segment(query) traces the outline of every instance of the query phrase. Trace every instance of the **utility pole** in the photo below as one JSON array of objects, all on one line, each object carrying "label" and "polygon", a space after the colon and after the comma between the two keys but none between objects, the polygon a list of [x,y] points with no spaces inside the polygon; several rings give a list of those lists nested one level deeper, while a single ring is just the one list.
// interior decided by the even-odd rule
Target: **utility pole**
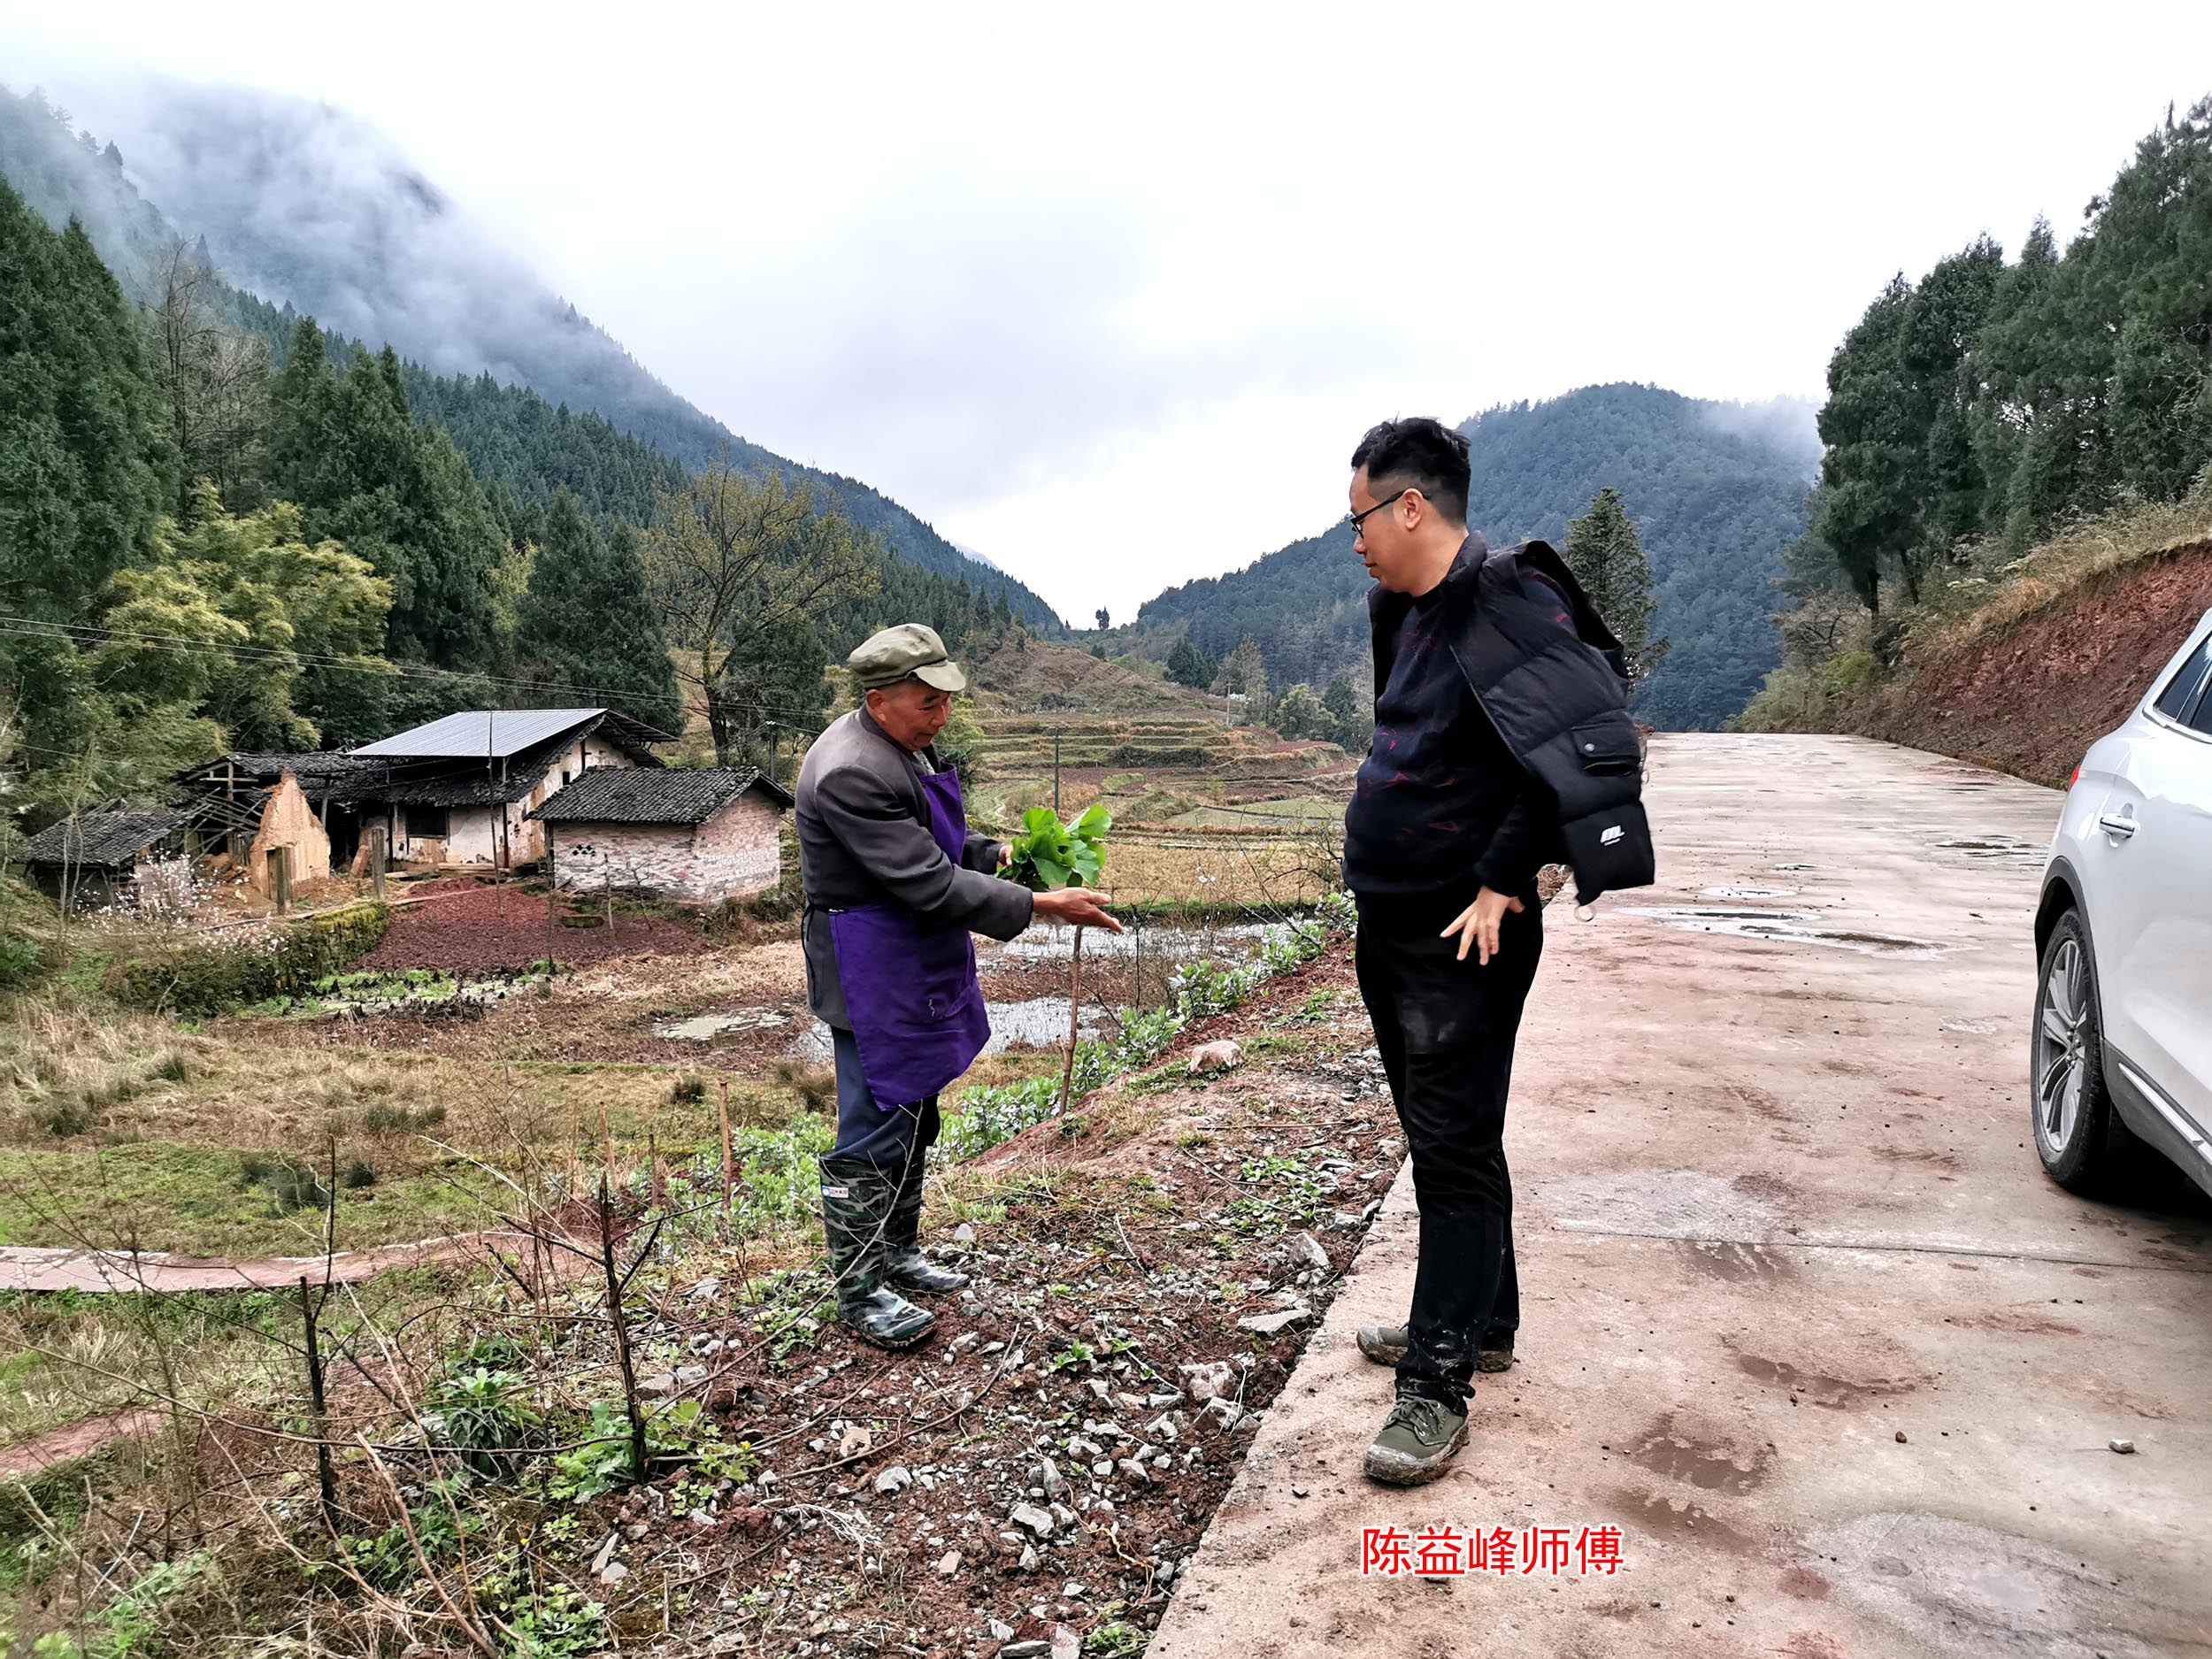
[{"label": "utility pole", "polygon": [[1053,770],[1053,810],[1056,815],[1061,811],[1061,749],[1064,728],[1056,728],[1053,733],[1054,748]]}]

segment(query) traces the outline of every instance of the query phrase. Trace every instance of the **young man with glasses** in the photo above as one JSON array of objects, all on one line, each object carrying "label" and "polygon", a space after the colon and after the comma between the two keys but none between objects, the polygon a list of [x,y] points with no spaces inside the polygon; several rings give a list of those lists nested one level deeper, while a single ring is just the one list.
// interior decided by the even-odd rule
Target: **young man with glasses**
[{"label": "young man with glasses", "polygon": [[1465,1442],[1472,1371],[1502,1371],[1511,1364],[1520,1304],[1511,1236],[1511,1185],[1502,1140],[1515,1039],[1543,945],[1536,880],[1543,864],[1572,856],[1583,895],[1650,879],[1648,834],[1635,803],[1638,749],[1617,645],[1557,556],[1540,541],[1494,553],[1465,524],[1471,476],[1466,438],[1429,419],[1379,424],[1353,452],[1349,522],[1356,550],[1378,585],[1369,595],[1375,660],[1375,734],[1347,813],[1343,875],[1358,904],[1357,974],[1412,1160],[1420,1219],[1419,1260],[1408,1325],[1363,1328],[1358,1344],[1370,1359],[1396,1366],[1397,1402],[1365,1456],[1365,1473],[1388,1485],[1433,1480]]}]

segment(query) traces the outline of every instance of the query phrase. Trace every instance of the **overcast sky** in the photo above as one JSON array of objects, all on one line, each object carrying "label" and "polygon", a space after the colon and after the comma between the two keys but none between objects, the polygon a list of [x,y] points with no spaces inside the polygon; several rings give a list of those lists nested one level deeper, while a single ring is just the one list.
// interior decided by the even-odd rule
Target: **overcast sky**
[{"label": "overcast sky", "polygon": [[379,125],[425,173],[678,390],[746,436],[795,458],[864,479],[1013,572],[1085,626],[1101,603],[1122,618],[1162,586],[1240,565],[1340,513],[1351,444],[1379,416],[1427,411],[1455,421],[1488,404],[1626,378],[1713,398],[1818,397],[1830,350],[1893,271],[1914,274],[1985,228],[2012,250],[2039,211],[2065,236],[2166,106],[2212,92],[2212,4],[1654,6],[1394,8],[1248,6],[603,7],[169,5],[0,3],[0,83],[46,87],[96,129],[142,71],[256,85],[342,104]]}]

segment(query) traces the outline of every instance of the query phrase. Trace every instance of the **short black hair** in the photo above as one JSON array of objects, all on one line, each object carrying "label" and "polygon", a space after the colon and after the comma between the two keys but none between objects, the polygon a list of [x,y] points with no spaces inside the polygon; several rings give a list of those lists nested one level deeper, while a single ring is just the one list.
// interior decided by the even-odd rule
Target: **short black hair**
[{"label": "short black hair", "polygon": [[1448,521],[1465,523],[1471,480],[1468,439],[1432,418],[1417,417],[1385,420],[1368,429],[1353,453],[1350,463],[1355,470],[1364,467],[1369,473],[1371,491],[1379,502],[1408,488],[1417,489]]}]

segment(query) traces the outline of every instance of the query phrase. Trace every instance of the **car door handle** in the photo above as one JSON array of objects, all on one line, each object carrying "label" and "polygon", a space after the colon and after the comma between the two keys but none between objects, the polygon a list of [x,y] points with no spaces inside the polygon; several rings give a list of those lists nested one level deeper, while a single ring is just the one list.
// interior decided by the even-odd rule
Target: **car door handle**
[{"label": "car door handle", "polygon": [[2133,817],[2108,813],[2101,815],[2098,821],[2101,830],[2108,834],[2124,839],[2132,836],[2139,826]]}]

